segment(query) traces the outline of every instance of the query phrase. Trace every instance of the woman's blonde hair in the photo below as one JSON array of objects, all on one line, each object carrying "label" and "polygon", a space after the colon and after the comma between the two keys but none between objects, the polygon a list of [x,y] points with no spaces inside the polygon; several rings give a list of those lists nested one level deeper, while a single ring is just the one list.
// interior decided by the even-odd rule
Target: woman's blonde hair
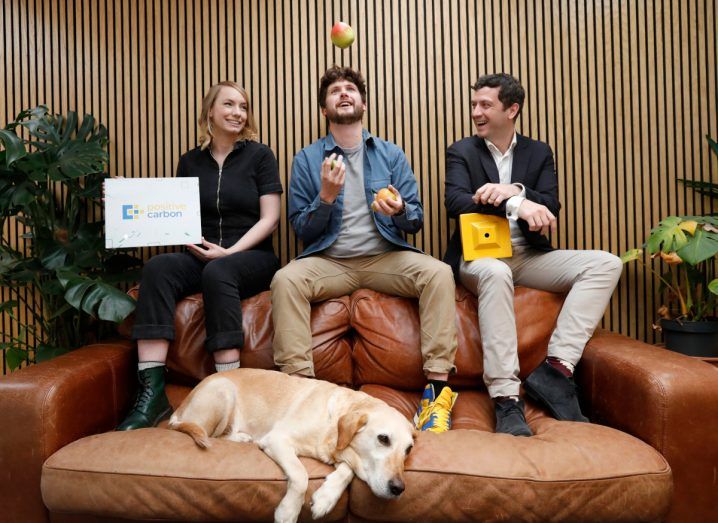
[{"label": "woman's blonde hair", "polygon": [[258,132],[256,123],[251,108],[250,98],[246,90],[236,83],[231,81],[223,81],[214,85],[209,89],[202,102],[202,108],[198,123],[200,131],[200,148],[204,149],[209,146],[213,138],[211,123],[209,119],[209,113],[216,100],[219,93],[222,87],[231,87],[237,90],[244,98],[247,104],[247,119],[244,127],[239,135],[238,140],[258,140]]}]

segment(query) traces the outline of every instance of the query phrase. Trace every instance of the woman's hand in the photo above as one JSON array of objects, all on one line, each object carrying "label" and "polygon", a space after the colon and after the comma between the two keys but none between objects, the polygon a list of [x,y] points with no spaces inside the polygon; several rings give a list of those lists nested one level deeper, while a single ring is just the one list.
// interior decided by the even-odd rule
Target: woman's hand
[{"label": "woman's hand", "polygon": [[216,244],[209,242],[202,237],[202,247],[191,244],[186,245],[190,253],[202,261],[206,262],[226,256],[228,253],[226,249]]}]

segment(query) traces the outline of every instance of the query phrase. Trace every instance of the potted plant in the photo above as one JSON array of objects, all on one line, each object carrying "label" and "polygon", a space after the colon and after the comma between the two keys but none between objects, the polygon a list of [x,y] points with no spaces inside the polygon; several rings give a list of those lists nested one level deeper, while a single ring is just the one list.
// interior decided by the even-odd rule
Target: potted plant
[{"label": "potted plant", "polygon": [[[29,317],[15,336],[2,332],[0,349],[4,350],[8,366],[13,370],[25,360],[40,361],[102,337],[110,322],[120,322],[134,309],[134,301],[115,286],[119,283],[136,280],[141,260],[125,252],[105,251],[101,215],[101,188],[108,160],[106,149],[108,139],[107,130],[87,114],[79,121],[76,113],[70,111],[66,116],[50,114],[47,107],[41,106],[21,113],[0,132],[0,226],[7,232],[6,223],[12,217],[23,226],[22,245],[13,245],[4,234],[0,242],[0,284],[10,290],[11,299],[0,302],[0,311],[8,314],[20,324],[16,310],[22,302]],[[25,334],[29,331],[39,344],[28,343]]]},{"label": "potted plant", "polygon": [[[718,357],[718,320],[715,315],[718,298],[718,280],[716,273],[716,257],[718,253],[718,216],[669,216],[652,229],[642,249],[629,250],[621,257],[624,263],[636,261],[660,280],[664,302],[658,310],[660,325],[667,348],[693,356]],[[718,186],[712,183],[681,180],[689,186],[714,199],[718,194]],[[667,272],[659,273],[654,270],[651,264],[644,261],[646,254],[653,259],[658,257],[667,268]],[[712,150],[718,155],[718,144],[707,137]]]}]

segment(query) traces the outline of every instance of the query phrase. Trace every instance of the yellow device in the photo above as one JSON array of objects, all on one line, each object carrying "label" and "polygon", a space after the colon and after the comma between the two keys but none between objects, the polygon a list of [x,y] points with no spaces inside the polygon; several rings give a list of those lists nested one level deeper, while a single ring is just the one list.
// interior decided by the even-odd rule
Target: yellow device
[{"label": "yellow device", "polygon": [[505,258],[512,256],[512,251],[509,222],[507,218],[491,215],[476,213],[461,214],[459,218],[464,261],[470,261],[482,257]]}]

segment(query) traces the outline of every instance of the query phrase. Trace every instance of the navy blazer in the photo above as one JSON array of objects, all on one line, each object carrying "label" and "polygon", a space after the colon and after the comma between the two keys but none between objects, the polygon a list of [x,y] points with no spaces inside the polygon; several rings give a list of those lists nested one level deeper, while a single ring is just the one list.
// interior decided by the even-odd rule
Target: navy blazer
[{"label": "navy blazer", "polygon": [[[476,204],[471,200],[477,189],[487,183],[500,183],[498,169],[484,139],[477,136],[473,136],[456,142],[448,148],[446,160],[445,195],[445,205],[451,219],[465,213],[481,213],[506,216],[505,201],[500,206]],[[552,151],[548,144],[525,137],[517,134],[517,142],[514,151],[511,183],[520,183],[525,186],[527,199],[546,206],[556,217],[560,209],[558,198],[558,187]],[[462,252],[459,226],[457,220],[456,229],[449,242],[444,261],[449,264],[457,276]],[[528,223],[520,218],[517,223],[528,242],[532,247],[545,251],[553,250],[548,238],[537,232],[529,231]]]}]

